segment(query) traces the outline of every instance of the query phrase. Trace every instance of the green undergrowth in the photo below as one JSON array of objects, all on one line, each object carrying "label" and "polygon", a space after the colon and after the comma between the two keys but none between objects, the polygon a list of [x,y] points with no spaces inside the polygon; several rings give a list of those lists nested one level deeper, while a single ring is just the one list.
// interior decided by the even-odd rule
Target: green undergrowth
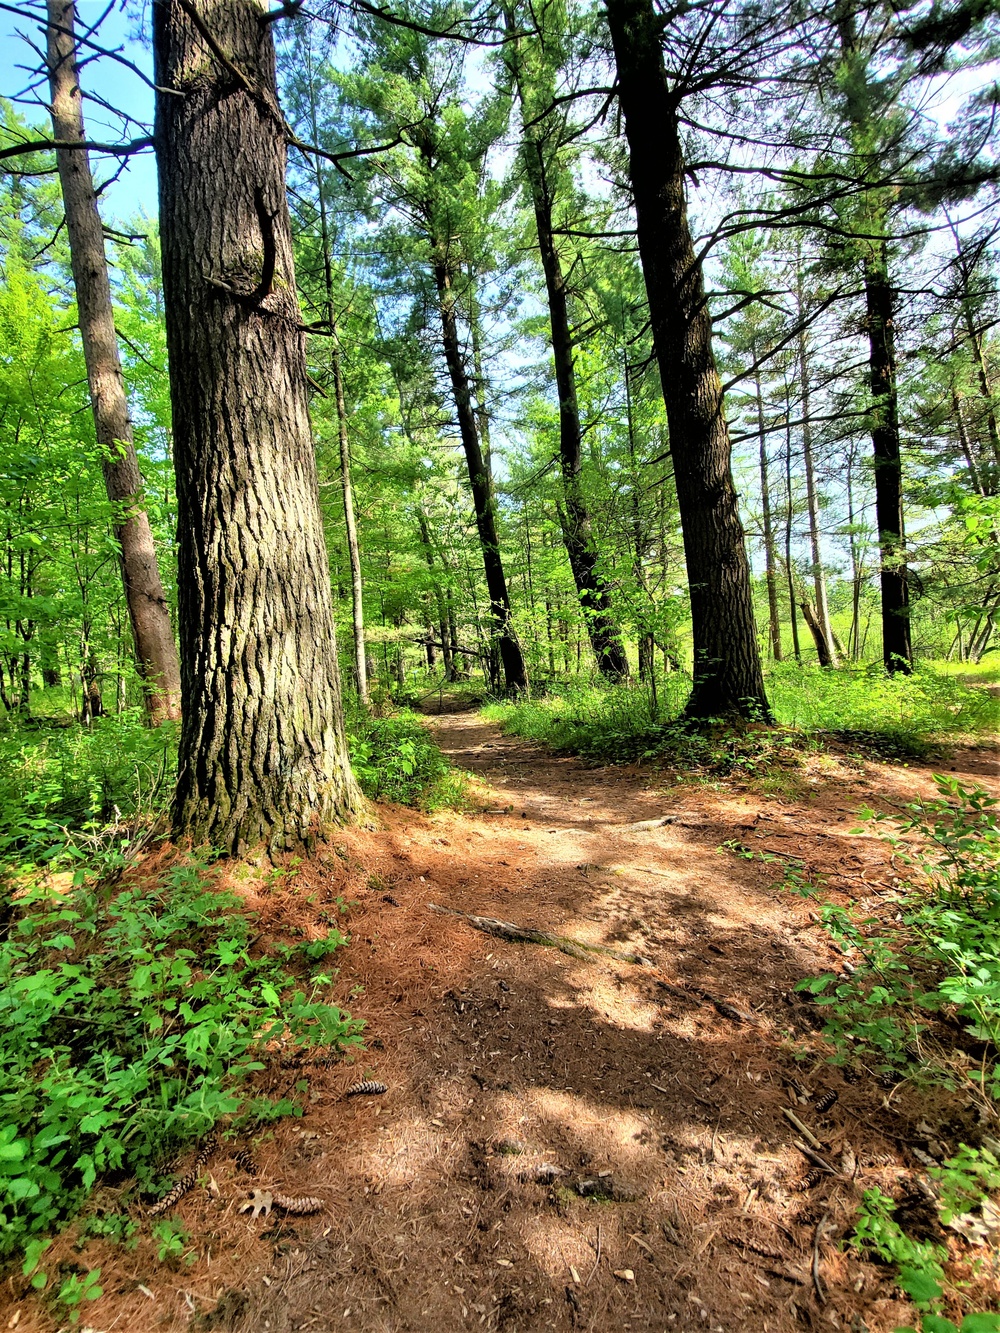
[{"label": "green undergrowth", "polygon": [[[25,719],[10,714],[0,719],[0,869],[14,861],[26,866],[87,859],[111,845],[121,845],[168,810],[176,775],[177,726],[169,724],[150,730],[139,708],[81,725],[68,717]],[[469,804],[468,779],[448,764],[417,714],[404,710],[379,718],[358,709],[348,714],[349,750],[362,788],[369,798],[433,809],[449,806],[464,808]]]},{"label": "green undergrowth", "polygon": [[[252,1089],[252,1075],[263,1067],[269,1051],[321,1047],[340,1051],[360,1044],[360,1024],[330,1001],[331,958],[347,940],[335,929],[323,939],[254,954],[255,921],[235,896],[219,890],[215,869],[205,856],[188,855],[156,877],[110,882],[78,867],[71,884],[28,883],[6,904],[0,953],[0,1258],[26,1252],[25,1273],[35,1271],[47,1235],[78,1212],[99,1179],[111,1179],[139,1192],[162,1192],[164,1166],[179,1151],[216,1125],[256,1124],[301,1111],[295,1099],[263,1097]],[[33,1285],[45,1286],[45,1273],[35,1273]]]},{"label": "green undergrowth", "polygon": [[[798,989],[810,996],[825,1019],[822,1033],[833,1063],[892,1082],[903,1080],[955,1090],[979,1103],[982,1123],[995,1122],[1000,1100],[1000,831],[997,801],[982,788],[964,786],[952,777],[936,776],[937,796],[911,803],[897,816],[861,812],[890,845],[903,877],[877,917],[826,899],[822,886],[808,882],[800,870],[785,876],[784,884],[820,907],[820,921],[843,958],[842,967],[799,982]],[[996,1140],[984,1135],[982,1144],[962,1144],[937,1167],[928,1161],[929,1192],[939,1215],[938,1237],[912,1238],[898,1216],[899,1202],[875,1188],[865,1191],[850,1244],[897,1269],[897,1281],[919,1310],[920,1333],[1000,1333],[1000,1315],[968,1311],[957,1323],[942,1312],[946,1306],[968,1308],[970,1298],[947,1279],[946,1227],[978,1244],[987,1243],[1000,1224],[1000,1212],[989,1197],[1000,1188]]]},{"label": "green undergrowth", "polygon": [[413,711],[402,709],[380,718],[356,709],[347,718],[349,749],[352,767],[365,795],[374,800],[415,806],[427,811],[444,808],[467,809],[473,805],[468,775],[452,767],[435,743],[424,721]]},{"label": "green undergrowth", "polygon": [[124,826],[133,820],[148,821],[167,806],[176,774],[177,727],[169,723],[153,730],[145,726],[140,708],[99,719],[88,727],[69,719],[28,720],[9,715],[0,721],[0,868],[14,860],[27,864],[77,856],[80,860],[92,853],[95,841],[106,841],[105,831],[113,824],[125,838]]},{"label": "green undergrowth", "polygon": [[993,1108],[1000,1100],[1000,831],[997,800],[980,787],[966,787],[952,777],[936,775],[937,797],[911,802],[899,816],[862,811],[862,818],[877,826],[905,874],[880,916],[826,900],[821,888],[796,875],[794,889],[818,903],[823,926],[846,961],[847,967],[799,982],[799,989],[809,994],[825,1017],[824,1036],[833,1048],[835,1063],[864,1065],[873,1072],[974,1090]]},{"label": "green undergrowth", "polygon": [[692,726],[679,718],[691,687],[688,677],[677,672],[659,680],[655,712],[648,689],[633,685],[615,686],[569,681],[556,692],[522,701],[490,704],[482,711],[502,729],[599,762],[628,762],[659,757],[681,768],[723,775],[736,771],[758,774],[773,763],[784,763],[802,751],[803,742],[819,748],[834,740],[854,750],[893,759],[920,759],[930,756],[938,745],[981,739],[993,740],[1000,729],[1000,702],[986,689],[926,666],[909,677],[888,678],[880,668],[842,668],[834,672],[795,664],[775,664],[767,677],[767,690],[778,726],[771,728],[720,723]]}]

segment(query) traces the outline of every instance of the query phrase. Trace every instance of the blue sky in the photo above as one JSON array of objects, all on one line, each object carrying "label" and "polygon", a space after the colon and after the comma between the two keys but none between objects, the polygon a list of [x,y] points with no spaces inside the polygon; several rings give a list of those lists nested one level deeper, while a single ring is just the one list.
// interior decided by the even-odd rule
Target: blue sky
[{"label": "blue sky", "polygon": [[[0,95],[8,98],[23,92],[28,85],[38,81],[31,71],[39,66],[39,56],[18,34],[22,34],[44,49],[44,36],[40,29],[40,8],[23,4],[22,16],[0,10]],[[153,120],[153,92],[140,78],[115,60],[102,58],[84,68],[81,76],[85,93],[91,93],[150,127]],[[148,41],[149,23],[148,0],[117,0],[93,40],[106,49],[115,50],[152,77],[152,55]],[[124,219],[140,210],[155,216],[157,205],[156,165],[151,150],[130,158],[120,178],[107,191],[106,218]],[[140,136],[144,131],[135,124],[123,126],[122,120],[91,99],[84,104],[88,136],[102,141],[117,142]],[[15,108],[26,119],[51,134],[46,108],[47,87],[44,83],[26,96],[36,100],[33,106],[20,101]],[[97,22],[108,6],[108,0],[77,0],[79,30]],[[117,169],[117,159],[94,156],[93,162],[96,179],[104,181]]]}]

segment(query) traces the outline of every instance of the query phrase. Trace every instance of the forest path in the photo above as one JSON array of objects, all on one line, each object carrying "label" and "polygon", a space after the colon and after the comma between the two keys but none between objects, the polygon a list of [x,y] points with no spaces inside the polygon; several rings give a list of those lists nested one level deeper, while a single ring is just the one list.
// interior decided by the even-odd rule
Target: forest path
[{"label": "forest path", "polygon": [[[350,948],[338,956],[346,1005],[366,1023],[367,1051],[356,1064],[272,1074],[272,1092],[309,1076],[308,1113],[254,1144],[263,1184],[324,1198],[323,1215],[252,1222],[236,1211],[249,1183],[224,1162],[214,1167],[223,1199],[190,1193],[179,1208],[202,1257],[183,1277],[141,1275],[157,1304],[115,1283],[91,1319],[141,1328],[393,1333],[669,1330],[782,1333],[805,1327],[886,1331],[908,1320],[887,1273],[839,1252],[863,1187],[892,1188],[920,1117],[935,1114],[904,1087],[891,1098],[872,1079],[850,1084],[823,1060],[812,1036],[816,1013],[792,988],[837,962],[809,904],[777,883],[793,862],[811,879],[821,872],[837,900],[876,904],[897,878],[883,843],[851,834],[860,805],[898,803],[933,788],[928,770],[805,754],[800,765],[758,779],[676,784],[647,767],[593,768],[501,732],[476,713],[434,718],[434,735],[452,761],[489,784],[485,813],[430,815],[383,806],[378,830],[349,830],[286,885],[271,885],[250,899],[274,934],[336,917],[335,898],[349,898]],[[652,967],[497,940],[427,906],[431,903],[641,953]],[[853,1155],[858,1175],[800,1188],[809,1166],[781,1109],[794,1105],[836,1167]],[[388,1083],[385,1096],[344,1100],[345,1088],[363,1076]],[[794,1080],[815,1098],[830,1090],[839,1098],[825,1115],[788,1091]],[[722,846],[773,852],[766,865]],[[981,752],[969,752],[968,768],[991,767]],[[824,1303],[811,1276],[815,1250]]]}]

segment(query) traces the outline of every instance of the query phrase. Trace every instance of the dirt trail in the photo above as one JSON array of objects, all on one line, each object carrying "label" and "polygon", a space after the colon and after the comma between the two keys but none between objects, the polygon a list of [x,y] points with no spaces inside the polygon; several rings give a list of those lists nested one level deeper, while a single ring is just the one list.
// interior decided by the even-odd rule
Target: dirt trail
[{"label": "dirt trail", "polygon": [[[807,903],[779,886],[785,865],[800,864],[855,901],[875,902],[896,880],[885,849],[874,837],[850,835],[859,805],[931,791],[928,771],[819,756],[769,780],[770,796],[736,783],[669,786],[665,777],[634,768],[591,768],[500,733],[475,713],[434,719],[436,738],[450,758],[491,785],[496,813],[424,816],[390,808],[379,831],[353,831],[282,890],[261,889],[253,902],[273,928],[311,928],[338,895],[353,897],[342,978],[351,1011],[367,1020],[368,1051],[359,1063],[284,1074],[311,1080],[308,1113],[256,1146],[262,1182],[324,1197],[329,1208],[319,1217],[251,1222],[235,1211],[248,1185],[227,1159],[214,1166],[222,1198],[193,1193],[179,1206],[199,1256],[189,1270],[170,1275],[143,1256],[105,1258],[105,1297],[87,1315],[100,1328],[449,1333],[453,1330],[695,1330],[890,1329],[908,1319],[886,1272],[845,1256],[838,1247],[863,1187],[892,1188],[933,1105],[868,1081],[849,1083],[818,1056],[795,1059],[795,1045],[812,1040],[815,1016],[793,987],[800,978],[838,964]],[[497,941],[427,907],[430,902],[648,955],[649,967]],[[781,1107],[793,1107],[823,1143],[823,1155],[850,1174],[802,1189],[808,1167]],[[384,1097],[343,1100],[345,1087],[364,1076],[388,1083]],[[982,782],[994,759],[974,752],[958,767]],[[825,1115],[790,1089],[839,1094]],[[774,853],[769,865],[739,855],[740,848]]]}]

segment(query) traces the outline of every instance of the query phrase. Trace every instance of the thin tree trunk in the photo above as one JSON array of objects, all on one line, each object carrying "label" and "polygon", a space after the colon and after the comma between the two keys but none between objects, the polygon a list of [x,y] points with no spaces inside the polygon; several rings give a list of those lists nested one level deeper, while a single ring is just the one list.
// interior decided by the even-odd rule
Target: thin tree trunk
[{"label": "thin tree trunk", "polygon": [[691,598],[695,682],[686,710],[694,718],[735,714],[770,719],[754,622],[749,564],[731,469],[731,450],[720,381],[712,351],[711,322],[700,263],[694,251],[687,218],[684,161],[677,104],[667,85],[660,42],[661,21],[650,0],[608,0],[607,10],[617,69],[618,91],[630,153],[630,171],[637,221],[639,250],[649,303],[654,345],[664,391]]},{"label": "thin tree trunk", "polygon": [[810,601],[803,599],[800,604],[803,615],[814,641],[820,666],[827,669],[835,665],[831,653],[831,646],[819,617],[817,610]]},{"label": "thin tree trunk", "polygon": [[894,341],[894,294],[889,280],[886,242],[878,242],[864,272],[867,310],[874,425],[872,432],[875,464],[874,475],[881,566],[880,577],[882,608],[883,662],[888,672],[909,674],[912,669],[908,578],[905,563],[905,546],[902,499],[902,481]]},{"label": "thin tree trunk", "polygon": [[[144,680],[147,715],[152,724],[179,717],[181,692],[178,658],[149,519],[144,507],[142,484],[123,381],[104,244],[104,236],[87,150],[61,149],[56,151],[92,410],[108,498],[113,507],[113,525],[139,673]],[[54,138],[67,143],[86,139],[76,56],[74,0],[48,0],[47,55]]]},{"label": "thin tree trunk", "polygon": [[[884,668],[890,673],[909,674],[913,668],[910,630],[909,587],[906,565],[896,361],[894,342],[895,295],[889,275],[887,242],[884,238],[865,241],[866,251],[862,267],[866,302],[869,355],[874,479],[880,560],[881,611]],[[844,3],[839,3],[837,18],[842,54],[849,80],[846,96],[847,116],[863,142],[871,132],[869,99],[863,94],[871,75],[859,56],[854,15]],[[872,191],[866,231],[876,235],[884,230],[885,208]]]},{"label": "thin tree trunk", "polygon": [[432,579],[440,629],[441,647],[445,671],[445,680],[449,682],[455,680],[453,643],[450,631],[450,622],[449,611],[444,594],[436,578],[435,562],[429,527],[426,516],[422,508],[418,504],[417,511],[418,526],[425,557]]},{"label": "thin tree trunk", "polygon": [[962,401],[953,384],[950,391],[952,406],[956,423],[958,436],[963,455],[965,459],[973,489],[982,497],[987,494],[982,482],[963,414]]},{"label": "thin tree trunk", "polygon": [[352,627],[356,684],[359,701],[366,709],[369,705],[369,696],[365,647],[362,573],[355,515],[348,430],[339,343],[335,334],[332,357],[338,424],[342,490],[352,592]]},{"label": "thin tree trunk", "polygon": [[[819,524],[819,510],[812,442],[811,415],[811,386],[806,329],[800,324],[798,339],[798,350],[802,412],[802,438],[813,583],[816,601],[815,620],[825,640],[825,649],[820,655],[822,666],[834,668],[838,665],[829,614],[826,580],[823,566]],[[799,264],[797,277],[798,314],[801,322],[805,314],[801,269]],[[812,621],[806,616],[810,631],[815,635]]]},{"label": "thin tree trunk", "polygon": [[295,844],[364,805],[348,766],[327,561],[309,418],[305,344],[297,300],[285,182],[285,137],[277,107],[272,33],[253,0],[159,0],[153,7],[157,153],[164,283],[178,499],[179,615],[184,709],[173,820],[176,833],[238,854],[263,842],[273,848]]},{"label": "thin tree trunk", "polygon": [[776,558],[771,507],[766,439],[761,381],[758,372],[755,376],[755,387],[758,427],[759,451],[759,462],[762,502],[763,533],[765,552],[765,573],[769,615],[769,631],[772,656],[775,661],[783,660],[777,590]]},{"label": "thin tree trunk", "polygon": [[[559,406],[560,437],[560,461],[565,501],[563,536],[585,623],[600,673],[610,680],[622,680],[628,677],[629,667],[619,628],[613,617],[610,592],[598,569],[599,558],[589,512],[582,490],[582,438],[566,283],[553,231],[553,195],[544,146],[540,136],[527,127],[522,131],[522,155],[532,200],[549,309],[551,341]],[[519,64],[515,64],[515,77],[523,115],[525,103]]]},{"label": "thin tree trunk", "polygon": [[457,412],[460,434],[466,459],[489,597],[494,639],[503,669],[504,683],[507,691],[520,692],[528,687],[523,655],[512,624],[509,594],[500,551],[496,520],[496,506],[491,472],[482,452],[468,376],[463,360],[459,341],[452,276],[445,260],[439,256],[433,265],[442,325],[443,345]]},{"label": "thin tree trunk", "polygon": [[[334,308],[334,283],[326,197],[320,160],[314,159],[314,166],[320,225],[326,302],[326,317],[332,337],[331,361],[334,379],[341,471],[341,480],[352,594],[352,633],[354,652],[354,671],[357,694],[362,707],[369,708],[369,692],[364,630],[363,587],[358,536],[355,514],[349,441],[339,339]],[[310,61],[308,86],[312,141],[317,143],[319,136],[314,75],[310,52]]]},{"label": "thin tree trunk", "polygon": [[[784,548],[786,576],[794,657],[797,662],[801,663],[801,649],[798,630],[794,568],[792,558],[792,537],[794,514],[791,457],[791,440],[790,425],[786,425],[785,472],[786,507],[785,514]],[[786,423],[790,423],[790,405],[786,390]]]}]

